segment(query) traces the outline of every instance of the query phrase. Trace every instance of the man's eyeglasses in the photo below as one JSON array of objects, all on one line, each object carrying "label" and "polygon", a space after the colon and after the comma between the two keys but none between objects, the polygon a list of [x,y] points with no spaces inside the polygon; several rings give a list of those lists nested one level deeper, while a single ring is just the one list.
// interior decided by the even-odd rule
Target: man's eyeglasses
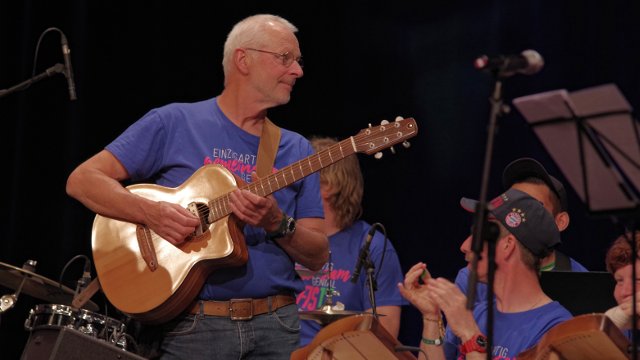
[{"label": "man's eyeglasses", "polygon": [[296,57],[295,59],[293,54],[289,52],[281,53],[263,50],[252,48],[245,48],[245,50],[249,50],[254,51],[271,54],[277,57],[281,60],[283,66],[288,67],[292,65],[293,61],[297,62],[302,69],[303,65],[303,61],[302,56]]}]

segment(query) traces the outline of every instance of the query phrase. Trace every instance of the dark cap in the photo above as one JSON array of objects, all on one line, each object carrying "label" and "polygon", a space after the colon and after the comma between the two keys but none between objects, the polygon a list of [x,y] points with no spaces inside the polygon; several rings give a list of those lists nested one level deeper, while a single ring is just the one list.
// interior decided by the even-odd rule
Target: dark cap
[{"label": "dark cap", "polygon": [[[542,203],[525,193],[515,189],[509,189],[504,193],[490,201],[487,206],[489,213],[494,217],[528,249],[535,255],[540,258],[544,257],[549,254],[549,251],[561,242],[560,233],[552,215],[544,208]],[[475,212],[478,201],[466,198],[460,200],[461,207],[470,212]]]},{"label": "dark cap", "polygon": [[521,158],[513,161],[504,168],[502,180],[504,188],[509,188],[514,184],[531,177],[540,179],[552,190],[559,200],[561,209],[559,211],[568,211],[567,193],[562,183],[554,177],[550,175],[540,163],[534,159],[530,158]]}]

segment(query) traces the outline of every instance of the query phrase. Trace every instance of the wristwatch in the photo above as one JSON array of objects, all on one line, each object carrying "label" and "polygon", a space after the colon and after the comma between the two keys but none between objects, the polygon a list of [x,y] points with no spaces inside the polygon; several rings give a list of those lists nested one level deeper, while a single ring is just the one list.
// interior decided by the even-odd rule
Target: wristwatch
[{"label": "wristwatch", "polygon": [[283,216],[279,228],[272,232],[267,232],[266,236],[270,240],[274,240],[285,237],[289,235],[294,233],[296,228],[296,222],[294,218],[290,216],[283,212]]},{"label": "wristwatch", "polygon": [[463,356],[471,352],[487,353],[487,340],[485,336],[479,333],[477,333],[472,337],[461,345],[460,346],[460,352]]}]

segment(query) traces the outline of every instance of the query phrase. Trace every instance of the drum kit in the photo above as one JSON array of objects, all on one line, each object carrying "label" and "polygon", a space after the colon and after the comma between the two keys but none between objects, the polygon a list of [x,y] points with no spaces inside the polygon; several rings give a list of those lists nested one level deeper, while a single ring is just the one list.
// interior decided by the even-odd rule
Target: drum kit
[{"label": "drum kit", "polygon": [[[7,294],[0,297],[0,315],[14,307],[20,295],[27,295],[47,303],[39,304],[31,309],[24,323],[24,329],[30,332],[29,339],[22,355],[22,360],[45,359],[59,359],[66,358],[64,354],[58,357],[48,354],[53,348],[62,348],[59,343],[64,333],[70,333],[78,339],[90,339],[94,350],[96,345],[102,348],[107,347],[110,352],[116,351],[117,359],[145,359],[128,351],[133,345],[123,322],[99,313],[99,306],[86,298],[88,294],[79,293],[78,289],[74,290],[35,272],[36,261],[28,260],[21,268],[0,262],[0,286],[14,290],[14,294]],[[324,326],[345,318],[367,314],[357,311],[344,310],[340,303],[333,305],[332,296],[340,294],[334,289],[328,289],[327,300],[322,308],[314,311],[299,311],[300,319],[316,321]],[[50,345],[42,344],[46,342],[56,342],[56,346]],[[51,332],[61,335],[55,335],[56,339],[51,339]],[[305,270],[297,269],[299,273]],[[84,296],[83,301],[77,301]],[[77,348],[77,341],[73,346]],[[48,353],[43,357],[43,352]]]},{"label": "drum kit", "polygon": [[39,359],[42,351],[30,349],[30,345],[39,343],[42,349],[51,350],[51,346],[41,346],[42,336],[36,341],[31,340],[41,331],[71,330],[83,338],[90,338],[95,343],[97,339],[100,346],[105,345],[110,348],[114,348],[126,353],[128,348],[128,341],[131,337],[126,332],[126,325],[122,322],[98,313],[99,307],[96,303],[88,300],[83,302],[82,308],[71,306],[78,295],[78,290],[75,291],[57,282],[35,273],[36,261],[28,260],[21,268],[0,262],[0,286],[15,290],[16,293],[0,296],[0,315],[13,307],[21,293],[49,303],[39,304],[30,310],[24,325],[25,330],[30,331],[30,337],[22,357],[23,360],[32,359]]}]

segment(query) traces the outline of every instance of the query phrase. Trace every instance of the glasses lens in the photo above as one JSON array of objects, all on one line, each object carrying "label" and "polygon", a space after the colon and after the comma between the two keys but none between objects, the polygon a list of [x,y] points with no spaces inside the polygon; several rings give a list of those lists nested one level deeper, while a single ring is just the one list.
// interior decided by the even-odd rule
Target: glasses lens
[{"label": "glasses lens", "polygon": [[286,53],[281,55],[283,64],[286,68],[287,67],[291,66],[294,60],[298,63],[301,68],[303,65],[302,57],[295,59],[293,54],[288,52]]},{"label": "glasses lens", "polygon": [[293,55],[290,53],[288,52],[281,55],[283,64],[285,67],[289,67],[292,64],[293,60]]}]

